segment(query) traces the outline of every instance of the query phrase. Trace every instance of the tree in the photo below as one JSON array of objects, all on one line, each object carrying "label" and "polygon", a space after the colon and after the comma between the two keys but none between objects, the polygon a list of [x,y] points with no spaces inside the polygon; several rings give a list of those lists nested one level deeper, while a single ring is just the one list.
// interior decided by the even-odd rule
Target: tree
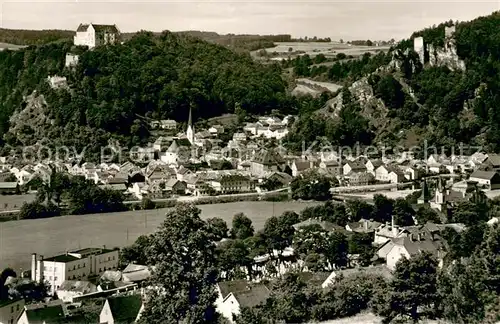
[{"label": "tree", "polygon": [[5,285],[8,278],[11,277],[17,278],[17,275],[14,270],[10,268],[5,268],[0,274],[0,301],[3,300],[8,299],[9,295],[8,291],[8,287]]},{"label": "tree", "polygon": [[193,205],[179,204],[175,209],[167,213],[165,220],[157,232],[152,235],[151,244],[148,248],[148,253],[151,257],[151,263],[155,265],[150,282],[154,289],[150,290],[145,303],[144,311],[139,322],[144,323],[214,323],[219,318],[214,305],[217,296],[215,290],[215,286],[218,274],[216,266],[215,245],[210,241],[211,234],[208,224],[200,219],[201,210]]},{"label": "tree", "polygon": [[52,217],[60,215],[60,209],[56,206],[52,204],[44,205],[35,200],[35,201],[27,203],[25,201],[21,207],[19,214],[19,219],[30,219],[43,218]]},{"label": "tree", "polygon": [[349,215],[349,220],[352,222],[356,222],[362,219],[368,220],[372,217],[373,211],[373,206],[369,204],[368,203],[358,199],[354,199],[356,200],[348,200],[346,203],[346,208]]},{"label": "tree", "polygon": [[306,285],[297,273],[288,272],[276,282],[273,288],[273,293],[266,305],[265,309],[271,318],[278,321],[283,321],[286,323],[303,323],[309,316],[307,297],[305,290]]},{"label": "tree", "polygon": [[133,263],[143,265],[149,265],[151,264],[148,257],[147,252],[148,247],[151,243],[152,237],[145,235],[140,235],[136,240],[131,246],[125,247],[121,249],[120,254],[120,258],[119,262],[120,268],[125,268],[129,263]]},{"label": "tree", "polygon": [[280,220],[284,223],[290,226],[292,226],[300,222],[300,215],[293,211],[286,211],[280,216]]},{"label": "tree", "polygon": [[397,198],[394,202],[393,212],[395,224],[401,226],[410,226],[415,224],[413,218],[415,214],[414,210],[408,202],[408,201],[402,198]]},{"label": "tree", "polygon": [[151,199],[147,198],[143,198],[141,201],[141,209],[146,210],[155,209],[156,207],[156,205]]},{"label": "tree", "polygon": [[389,286],[388,296],[390,307],[386,309],[387,313],[380,314],[391,320],[397,316],[407,316],[416,323],[424,314],[432,314],[435,306],[439,300],[439,296],[437,290],[437,270],[438,262],[428,253],[422,253],[410,259],[402,258],[397,264],[393,274],[393,279]]},{"label": "tree", "polygon": [[12,298],[24,298],[26,303],[31,303],[44,301],[48,294],[49,287],[45,283],[41,283],[21,278],[17,278],[9,284],[9,296]]},{"label": "tree", "polygon": [[253,236],[254,232],[254,228],[253,227],[252,222],[247,216],[242,213],[237,213],[239,214],[234,215],[232,222],[231,235],[233,238],[244,239]]},{"label": "tree", "polygon": [[236,317],[234,322],[240,324],[269,324],[270,322],[264,317],[262,313],[259,309],[246,307],[241,307],[240,312]]},{"label": "tree", "polygon": [[251,276],[251,267],[253,260],[250,256],[250,251],[244,240],[236,239],[234,240],[228,240],[220,244],[217,248],[217,257],[219,268],[221,271],[221,275],[227,280],[242,279],[246,279],[246,276],[239,271],[241,267],[246,268],[248,274]]},{"label": "tree", "polygon": [[215,237],[214,238],[215,241],[219,241],[223,239],[228,237],[228,233],[229,231],[228,227],[226,223],[223,219],[216,217],[212,218],[207,219],[207,222],[211,231]]},{"label": "tree", "polygon": [[421,206],[417,211],[415,216],[418,224],[424,224],[428,222],[431,222],[436,224],[440,224],[441,220],[439,216],[436,211],[426,206]]},{"label": "tree", "polygon": [[290,185],[292,193],[292,198],[295,199],[312,200],[325,201],[331,199],[331,195],[330,191],[332,184],[330,179],[318,174],[313,172],[313,173],[302,175],[299,177],[294,178]]},{"label": "tree", "polygon": [[338,268],[339,267],[346,266],[348,261],[348,244],[346,236],[340,232],[335,231],[330,233],[327,237],[326,242],[325,256],[330,265],[332,265]]},{"label": "tree", "polygon": [[266,220],[264,228],[264,234],[269,251],[277,250],[281,254],[283,250],[287,247],[291,246],[294,232],[294,228],[288,223],[286,218],[274,216]]},{"label": "tree", "polygon": [[377,194],[373,197],[375,208],[374,206],[373,216],[372,218],[377,221],[382,222],[382,223],[389,222],[392,220],[393,208],[393,203],[394,201],[381,194]]}]

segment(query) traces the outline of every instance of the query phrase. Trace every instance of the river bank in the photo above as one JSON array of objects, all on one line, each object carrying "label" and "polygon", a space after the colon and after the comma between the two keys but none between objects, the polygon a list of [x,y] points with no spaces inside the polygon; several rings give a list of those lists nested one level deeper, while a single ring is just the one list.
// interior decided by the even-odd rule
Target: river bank
[{"label": "river bank", "polygon": [[[24,271],[29,268],[31,253],[37,253],[49,257],[69,250],[86,247],[97,247],[105,245],[109,247],[122,247],[133,243],[138,236],[153,233],[163,221],[165,214],[170,208],[144,210],[99,214],[63,216],[43,219],[23,220],[0,223],[0,268],[11,267],[18,271],[21,267]],[[218,204],[200,205],[202,219],[220,217],[230,225],[234,214],[243,212],[251,219],[256,230],[262,229],[267,218],[273,215],[279,215],[286,211],[292,211],[299,212],[307,207],[319,204],[314,202],[278,202],[255,201],[251,202],[238,202]]]}]

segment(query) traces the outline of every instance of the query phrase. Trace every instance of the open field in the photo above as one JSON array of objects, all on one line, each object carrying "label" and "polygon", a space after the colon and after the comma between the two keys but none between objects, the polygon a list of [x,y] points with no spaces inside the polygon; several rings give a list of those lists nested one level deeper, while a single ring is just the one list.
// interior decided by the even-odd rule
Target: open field
[{"label": "open field", "polygon": [[[334,320],[321,322],[320,323],[313,323],[315,324],[382,324],[382,318],[375,315],[371,313],[362,313],[351,317]],[[421,324],[451,324],[444,321],[432,320],[422,320],[418,322]]]},{"label": "open field", "polygon": [[382,319],[379,317],[371,313],[366,313],[362,314],[359,314],[355,316],[334,320],[327,321],[313,324],[380,324]]},{"label": "open field", "polygon": [[[337,42],[322,43],[320,42],[275,42],[276,47],[264,49],[269,53],[275,52],[284,55],[288,54],[290,48],[292,49],[292,56],[296,56],[293,53],[299,51],[306,52],[300,55],[307,54],[311,56],[315,56],[321,53],[328,57],[336,56],[339,53],[343,53],[347,55],[359,56],[367,52],[374,54],[380,51],[384,51],[385,52],[389,50],[390,46],[359,46],[344,44]],[[252,53],[258,52],[256,51]]]},{"label": "open field", "polygon": [[20,208],[24,202],[31,202],[35,200],[36,195],[34,194],[25,194],[21,195],[0,195],[0,212],[2,211],[11,210],[15,210]]},{"label": "open field", "polygon": [[302,83],[309,84],[319,86],[327,89],[332,92],[335,92],[341,88],[342,88],[342,86],[334,83],[326,82],[315,81],[305,78],[299,78],[301,79],[297,79],[297,81]]},{"label": "open field", "polygon": [[20,49],[26,47],[26,46],[17,45],[5,43],[0,43],[0,51],[3,50],[7,49],[14,50]]},{"label": "open field", "polygon": [[[133,243],[138,236],[154,232],[163,221],[167,208],[154,210],[74,216],[64,216],[44,219],[13,221],[0,223],[0,268],[11,267],[16,270],[29,268],[31,253],[37,253],[47,257],[81,247],[97,247],[105,245],[109,247],[122,247]],[[279,215],[289,210],[298,212],[307,207],[318,203],[288,202],[239,202],[234,203],[206,205],[198,206],[202,211],[201,217],[205,219],[213,217],[220,217],[230,225],[232,218],[236,213],[243,212],[251,219],[256,230],[262,229],[267,218],[273,215]]]}]

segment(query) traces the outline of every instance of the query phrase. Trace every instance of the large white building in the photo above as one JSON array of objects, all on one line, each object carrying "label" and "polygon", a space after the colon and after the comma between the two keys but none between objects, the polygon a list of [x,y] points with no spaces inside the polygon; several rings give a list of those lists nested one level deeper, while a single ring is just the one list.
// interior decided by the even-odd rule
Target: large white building
[{"label": "large white building", "polygon": [[45,259],[41,256],[37,260],[37,255],[33,253],[32,258],[31,272],[33,281],[43,281],[48,283],[49,287],[49,292],[53,294],[62,284],[66,280],[84,280],[93,275],[99,275],[103,273],[107,270],[117,270],[119,259],[119,249],[111,250],[103,248],[86,248]]},{"label": "large white building", "polygon": [[97,46],[109,44],[113,44],[118,41],[119,35],[119,31],[116,25],[97,25],[92,23],[90,24],[80,24],[77,29],[74,38],[74,45],[81,46],[88,46],[89,48],[93,48]]}]

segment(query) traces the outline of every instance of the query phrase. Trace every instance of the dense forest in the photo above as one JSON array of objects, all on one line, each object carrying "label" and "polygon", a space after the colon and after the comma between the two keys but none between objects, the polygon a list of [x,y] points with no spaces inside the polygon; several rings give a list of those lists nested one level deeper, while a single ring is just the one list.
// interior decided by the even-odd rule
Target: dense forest
[{"label": "dense forest", "polygon": [[[254,62],[249,55],[181,33],[158,33],[142,32],[135,34],[122,44],[100,47],[92,51],[74,48],[70,41],[61,40],[42,45],[34,45],[15,51],[0,52],[0,135],[5,143],[14,146],[34,144],[40,137],[82,149],[84,145],[100,146],[115,138],[125,145],[145,144],[149,136],[144,118],[171,118],[181,121],[187,120],[188,108],[192,106],[195,119],[205,119],[236,111],[249,115],[267,114],[273,111],[283,114],[300,114],[299,119],[286,140],[290,148],[300,148],[300,142],[325,138],[335,145],[371,144],[374,140],[400,144],[410,128],[419,134],[416,140],[450,147],[462,142],[487,146],[491,150],[500,151],[500,112],[500,12],[457,25],[455,35],[457,54],[466,64],[466,71],[451,69],[445,65],[430,65],[427,61],[422,64],[412,49],[412,38],[422,36],[425,42],[439,48],[443,46],[445,26],[451,26],[451,21],[413,33],[409,39],[401,41],[387,53],[366,54],[356,59],[339,53],[330,66],[321,65],[327,59],[320,55],[313,58],[306,56],[266,66]],[[283,69],[291,67],[296,77],[317,77],[348,86],[362,78],[366,79],[373,93],[385,106],[383,111],[369,114],[355,92],[346,88],[337,94],[326,93],[316,98],[290,96],[290,85],[283,76]],[[34,91],[44,95],[47,104],[42,113],[46,115],[45,125],[25,125],[9,133],[11,115],[25,107],[23,99]],[[335,95],[340,96],[344,104],[328,118],[316,111]],[[56,74],[67,77],[71,90],[51,90],[46,81],[47,76]],[[263,46],[288,35],[273,35],[256,39],[249,35],[234,35],[252,41],[244,46]],[[63,64],[67,52],[79,52],[80,62],[75,69],[66,69]],[[375,116],[384,122],[373,123]]]},{"label": "dense forest", "polygon": [[[366,128],[378,134],[387,133],[387,138],[370,137],[390,141],[395,144],[402,140],[410,127],[417,130],[420,135],[418,141],[426,140],[430,143],[450,147],[463,143],[483,146],[489,150],[500,151],[500,94],[500,12],[496,12],[489,16],[457,24],[454,36],[458,58],[464,61],[466,68],[464,72],[446,65],[429,64],[429,54],[427,49],[424,65],[413,50],[413,37],[423,36],[425,43],[441,49],[444,45],[445,26],[452,26],[451,21],[413,33],[409,39],[401,41],[388,54],[366,55],[360,59],[337,62],[327,69],[318,70],[311,59],[303,58],[295,61],[294,71],[296,75],[314,77],[321,73],[330,81],[349,85],[362,77],[367,77],[375,97],[382,100],[387,110],[385,125],[390,125],[390,132],[382,128],[374,130]],[[340,144],[338,136],[330,136],[340,122],[353,126],[359,125],[359,119],[333,118],[329,121],[316,116],[304,116],[287,140],[294,144],[294,138],[315,139],[320,133],[335,144]],[[323,125],[317,128],[301,126],[311,123],[311,118]],[[357,142],[366,143],[366,135],[348,142]],[[403,138],[398,138],[394,135],[402,130]],[[388,65],[390,61],[400,63],[397,65]],[[369,120],[374,116],[362,116]]]},{"label": "dense forest", "polygon": [[[158,36],[148,32],[140,32],[124,44],[97,48],[92,51],[83,51],[76,70],[64,69],[65,54],[74,50],[69,42],[56,42],[41,46],[34,46],[16,51],[0,52],[0,135],[5,135],[9,126],[9,119],[13,112],[22,108],[23,97],[37,90],[44,95],[47,102],[46,114],[52,121],[45,137],[63,141],[67,144],[91,143],[95,146],[107,143],[110,134],[128,144],[138,144],[148,139],[148,134],[142,117],[163,118],[172,118],[180,121],[187,120],[190,106],[196,119],[206,118],[234,112],[236,106],[249,114],[263,114],[275,109],[284,112],[296,110],[299,102],[286,94],[287,84],[282,78],[280,66],[271,65],[264,66],[253,61],[249,55],[236,53],[226,48],[193,37],[165,32]],[[56,74],[67,77],[71,90],[51,90],[46,80],[47,76]],[[14,132],[5,137],[6,142],[14,147],[19,145],[19,132]],[[29,133],[38,132],[29,125],[20,132]],[[40,138],[33,138],[32,142],[22,142],[30,146]]]}]

